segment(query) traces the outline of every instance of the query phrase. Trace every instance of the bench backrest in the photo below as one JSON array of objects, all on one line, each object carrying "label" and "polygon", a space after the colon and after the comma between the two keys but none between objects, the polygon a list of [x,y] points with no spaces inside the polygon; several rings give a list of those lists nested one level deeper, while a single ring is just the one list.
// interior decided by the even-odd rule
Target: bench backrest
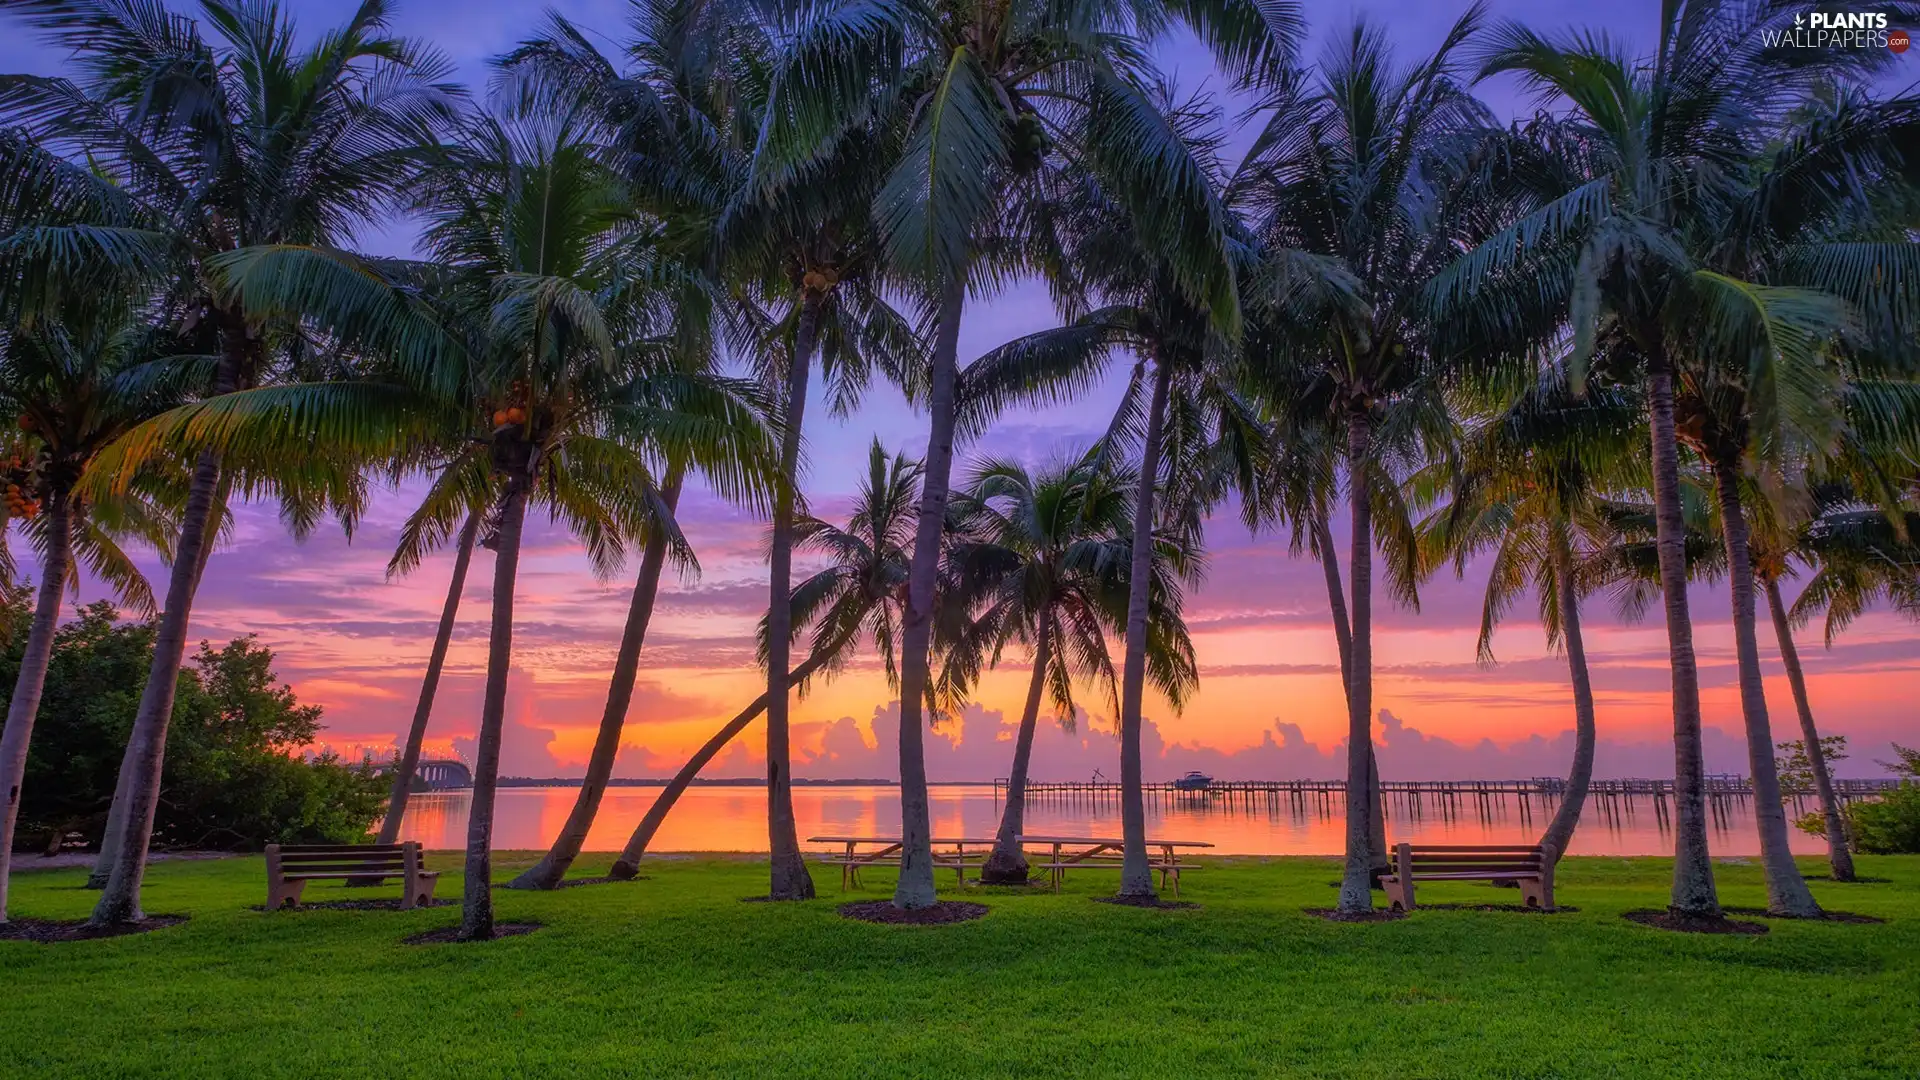
[{"label": "bench backrest", "polygon": [[1545,850],[1541,845],[1399,845],[1396,849],[1396,862],[1405,857],[1415,874],[1428,873],[1516,872],[1542,869],[1548,866]]},{"label": "bench backrest", "polygon": [[266,850],[269,867],[276,871],[283,869],[306,873],[358,873],[370,871],[399,872],[417,867],[419,863],[418,842],[410,842],[389,845],[269,845]]}]

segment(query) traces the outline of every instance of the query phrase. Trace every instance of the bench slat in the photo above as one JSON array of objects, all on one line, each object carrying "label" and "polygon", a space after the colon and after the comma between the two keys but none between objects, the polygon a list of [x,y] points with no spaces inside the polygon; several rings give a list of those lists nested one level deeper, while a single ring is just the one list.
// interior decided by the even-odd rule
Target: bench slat
[{"label": "bench slat", "polygon": [[397,854],[404,851],[405,845],[401,844],[387,845],[281,845],[280,850],[284,855],[322,853],[350,853]]},{"label": "bench slat", "polygon": [[1473,850],[1496,851],[1542,851],[1542,846],[1538,844],[1514,844],[1510,845],[1494,844],[1467,844],[1459,845],[1437,844],[1422,844],[1413,844],[1414,850]]},{"label": "bench slat", "polygon": [[[1413,874],[1413,880],[1420,882],[1490,882],[1507,878],[1539,878],[1536,872],[1521,871],[1467,872],[1463,871],[1440,874]],[[1382,874],[1379,880],[1400,880],[1400,874]]]},{"label": "bench slat", "polygon": [[1414,863],[1412,868],[1414,875],[1439,872],[1522,872],[1537,873],[1541,868],[1540,863],[1511,863],[1447,861],[1443,862]]},{"label": "bench slat", "polygon": [[286,868],[279,876],[284,879],[304,874],[313,875],[382,877],[399,875],[404,872],[404,866],[397,864],[390,866],[368,866],[364,864],[351,865],[310,865]]},{"label": "bench slat", "polygon": [[[296,874],[280,874],[280,879],[290,883],[296,880],[323,880],[323,878],[362,878],[370,875],[365,871],[353,871],[301,871]],[[438,878],[440,871],[419,871],[421,878]],[[385,874],[391,878],[400,874]]]}]

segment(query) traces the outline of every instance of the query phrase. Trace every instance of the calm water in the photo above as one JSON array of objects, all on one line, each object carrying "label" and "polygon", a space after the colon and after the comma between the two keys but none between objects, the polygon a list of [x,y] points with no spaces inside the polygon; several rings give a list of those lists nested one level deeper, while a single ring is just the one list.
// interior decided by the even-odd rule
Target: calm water
[{"label": "calm water", "polygon": [[[1344,821],[1338,798],[1321,805],[1245,804],[1217,796],[1179,796],[1148,799],[1149,833],[1154,837],[1211,842],[1220,854],[1336,854],[1344,847]],[[651,851],[765,851],[765,792],[757,787],[697,787],[687,790],[656,836]],[[1389,839],[1434,843],[1534,843],[1552,812],[1552,802],[1536,797],[1496,801],[1484,815],[1471,802],[1452,813],[1438,813],[1430,804],[1417,813],[1397,796],[1388,807]],[[800,835],[894,836],[900,832],[897,787],[801,787],[793,791]],[[1589,801],[1574,846],[1575,854],[1666,855],[1673,851],[1670,830],[1648,799],[1609,806]],[[579,794],[576,788],[510,788],[499,791],[494,842],[499,849],[536,849],[548,846]],[[932,788],[933,831],[936,837],[992,837],[1001,809],[990,784]],[[1029,804],[1026,827],[1035,834],[1118,836],[1120,811],[1114,801],[1041,797]],[[402,830],[402,839],[419,840],[432,849],[463,848],[470,792],[448,792],[412,796]],[[619,851],[660,790],[628,786],[607,791],[586,847],[592,851]],[[1715,855],[1756,855],[1759,847],[1749,806],[1736,800],[1712,817],[1710,840]],[[1825,850],[1821,839],[1792,831],[1794,849],[1811,855]]]}]

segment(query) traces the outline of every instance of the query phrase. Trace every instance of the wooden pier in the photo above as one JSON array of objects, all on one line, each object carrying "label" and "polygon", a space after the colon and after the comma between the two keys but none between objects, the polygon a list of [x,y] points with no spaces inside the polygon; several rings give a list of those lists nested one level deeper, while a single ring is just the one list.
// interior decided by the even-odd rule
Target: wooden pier
[{"label": "wooden pier", "polygon": [[[1537,802],[1542,809],[1560,801],[1567,782],[1558,776],[1518,780],[1383,781],[1381,786],[1388,813],[1403,812],[1417,819],[1431,815],[1449,819],[1470,811],[1487,820],[1515,804],[1523,821],[1530,821]],[[1204,789],[1182,790],[1170,781],[1142,784],[1147,800],[1163,806],[1204,806],[1226,811],[1311,812],[1329,813],[1344,802],[1345,781],[1313,779],[1214,782]],[[1623,778],[1591,781],[1588,802],[1604,818],[1633,818],[1636,803],[1650,803],[1657,820],[1670,818],[1674,784],[1671,779]],[[1116,781],[1029,782],[1026,797],[1036,802],[1118,802],[1122,788]],[[1710,812],[1717,820],[1753,797],[1749,777],[1715,774],[1706,778],[1705,793]],[[1843,801],[1878,795],[1900,786],[1897,779],[1835,780],[1835,794]],[[1783,798],[1796,812],[1805,813],[1817,801],[1812,790],[1788,790]],[[1006,778],[994,780],[995,799],[1005,799]]]}]

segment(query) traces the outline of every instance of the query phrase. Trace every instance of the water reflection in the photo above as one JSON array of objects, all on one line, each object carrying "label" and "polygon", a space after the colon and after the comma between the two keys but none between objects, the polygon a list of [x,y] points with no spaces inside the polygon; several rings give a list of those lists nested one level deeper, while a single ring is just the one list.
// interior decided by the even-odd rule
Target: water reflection
[{"label": "water reflection", "polygon": [[[1157,837],[1211,842],[1220,854],[1336,854],[1345,846],[1341,798],[1246,800],[1203,794],[1153,795],[1148,802],[1149,831]],[[1388,804],[1389,839],[1420,843],[1534,843],[1556,805],[1550,798],[1510,796],[1442,803],[1396,796]],[[765,851],[767,846],[764,791],[757,787],[697,787],[687,790],[656,836],[652,851]],[[793,792],[800,835],[898,835],[898,788],[799,786]],[[1589,801],[1574,846],[1574,854],[1671,855],[1671,819],[1648,797],[1615,797]],[[500,849],[543,849],[558,831],[578,795],[575,788],[510,788],[499,791],[493,842]],[[1112,798],[1040,797],[1028,806],[1028,830],[1035,834],[1119,835],[1119,807]],[[992,785],[937,786],[931,790],[935,836],[992,837],[1001,811]],[[402,826],[402,839],[420,841],[433,850],[464,847],[470,792],[414,795]],[[609,788],[585,847],[590,851],[618,851],[658,794],[658,787]],[[1758,841],[1748,800],[1727,800],[1710,814],[1711,842],[1715,855],[1757,856]],[[1824,851],[1823,840],[1793,830],[1794,851],[1815,855]]]}]

